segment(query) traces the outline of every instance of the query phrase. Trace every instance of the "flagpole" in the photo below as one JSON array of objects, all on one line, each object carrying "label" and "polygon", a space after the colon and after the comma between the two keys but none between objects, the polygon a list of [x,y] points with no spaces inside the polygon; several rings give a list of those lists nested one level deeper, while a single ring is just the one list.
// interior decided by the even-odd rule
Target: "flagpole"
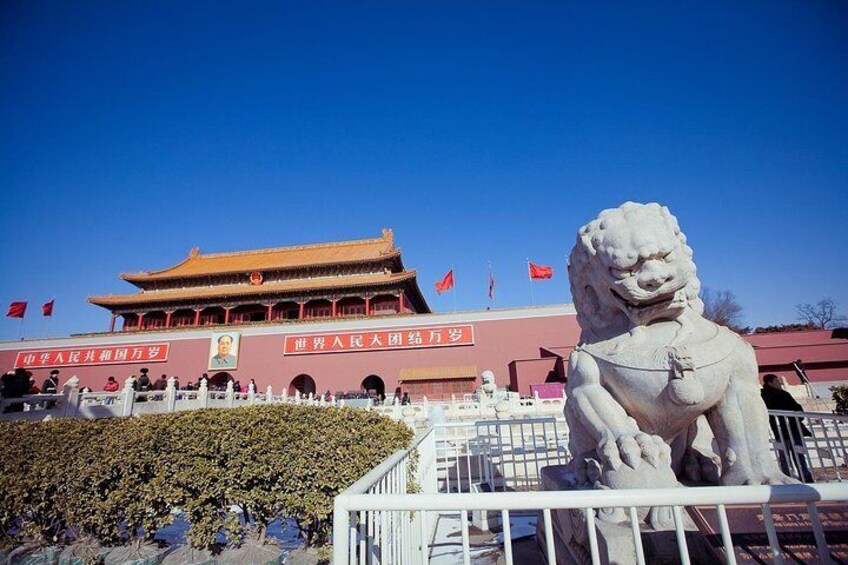
[{"label": "flagpole", "polygon": [[50,316],[48,316],[47,329],[47,338],[51,337],[50,336],[50,329],[52,321],[53,310],[53,305],[55,302],[55,296],[51,299],[50,304],[51,302],[51,307]]},{"label": "flagpole", "polygon": [[494,310],[494,299],[493,278],[492,265],[490,260],[487,261],[488,265],[489,277],[489,296],[490,308]]},{"label": "flagpole", "polygon": [[526,260],[527,261],[528,277],[528,284],[530,289],[531,299],[531,304],[535,306],[535,301],[533,289],[532,284],[532,278],[530,275],[530,262],[528,257]]},{"label": "flagpole", "polygon": [[19,340],[22,340],[23,338],[23,332],[24,322],[25,316],[21,316],[21,323],[19,331]]},{"label": "flagpole", "polygon": [[456,313],[457,309],[457,299],[456,294],[457,290],[456,283],[456,271],[454,270],[454,266],[452,263],[451,267],[451,271],[453,274],[453,283],[454,281],[453,289],[454,309],[454,313]]}]

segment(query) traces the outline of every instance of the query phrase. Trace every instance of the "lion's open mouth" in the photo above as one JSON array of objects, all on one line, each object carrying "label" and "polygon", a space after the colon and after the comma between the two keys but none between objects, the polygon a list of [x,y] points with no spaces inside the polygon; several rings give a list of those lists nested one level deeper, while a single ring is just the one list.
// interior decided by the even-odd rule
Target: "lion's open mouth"
[{"label": "lion's open mouth", "polygon": [[614,297],[621,302],[628,308],[634,310],[660,309],[660,307],[665,307],[670,305],[676,298],[678,289],[665,293],[644,301],[640,301],[635,303],[625,298],[613,288],[609,288]]}]

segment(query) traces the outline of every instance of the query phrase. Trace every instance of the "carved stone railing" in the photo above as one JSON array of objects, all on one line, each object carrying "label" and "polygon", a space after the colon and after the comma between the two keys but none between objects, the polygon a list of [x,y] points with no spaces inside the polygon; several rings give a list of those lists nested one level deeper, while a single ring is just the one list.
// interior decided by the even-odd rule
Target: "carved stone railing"
[{"label": "carved stone railing", "polygon": [[321,396],[297,394],[289,395],[286,390],[276,395],[270,384],[264,392],[256,391],[251,383],[247,392],[235,392],[230,381],[225,391],[210,391],[204,378],[197,390],[177,390],[175,378],[168,379],[166,390],[135,391],[133,377],[127,377],[122,390],[115,392],[80,392],[78,379],[75,375],[64,386],[61,393],[28,395],[18,398],[0,399],[0,420],[41,420],[53,418],[103,418],[168,413],[205,408],[228,408],[258,404],[283,403],[316,406],[352,407],[374,411],[407,423],[413,427],[424,427],[430,417],[443,421],[469,421],[485,419],[509,419],[562,414],[565,397],[542,399],[537,396],[522,399],[517,393],[509,393],[497,398],[484,397],[477,399],[466,397],[460,401],[453,395],[449,401],[429,401],[426,397],[414,404],[402,405],[397,398],[393,403],[376,406],[368,399],[347,400]]}]

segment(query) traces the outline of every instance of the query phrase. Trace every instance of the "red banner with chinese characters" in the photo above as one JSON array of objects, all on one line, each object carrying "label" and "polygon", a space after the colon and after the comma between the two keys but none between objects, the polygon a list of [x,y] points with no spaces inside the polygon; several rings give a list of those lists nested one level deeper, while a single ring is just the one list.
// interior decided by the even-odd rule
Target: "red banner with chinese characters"
[{"label": "red banner with chinese characters", "polygon": [[468,345],[474,345],[473,325],[459,325],[457,326],[440,326],[405,328],[354,332],[289,335],[285,338],[284,355],[290,355],[362,351],[374,351],[400,349],[429,348]]},{"label": "red banner with chinese characters", "polygon": [[88,365],[103,365],[133,363],[146,363],[167,361],[169,349],[169,343],[156,343],[154,344],[136,344],[58,349],[32,350],[18,352],[15,361],[15,368],[64,367]]}]

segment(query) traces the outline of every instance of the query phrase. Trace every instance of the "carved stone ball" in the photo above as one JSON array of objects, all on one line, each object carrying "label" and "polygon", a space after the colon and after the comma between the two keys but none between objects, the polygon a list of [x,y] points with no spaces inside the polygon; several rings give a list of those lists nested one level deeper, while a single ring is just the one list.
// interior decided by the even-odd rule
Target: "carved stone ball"
[{"label": "carved stone ball", "polygon": [[687,406],[693,406],[699,404],[704,401],[705,393],[702,384],[696,380],[691,378],[685,378],[681,379],[674,379],[668,384],[667,388],[670,399],[677,404]]}]

